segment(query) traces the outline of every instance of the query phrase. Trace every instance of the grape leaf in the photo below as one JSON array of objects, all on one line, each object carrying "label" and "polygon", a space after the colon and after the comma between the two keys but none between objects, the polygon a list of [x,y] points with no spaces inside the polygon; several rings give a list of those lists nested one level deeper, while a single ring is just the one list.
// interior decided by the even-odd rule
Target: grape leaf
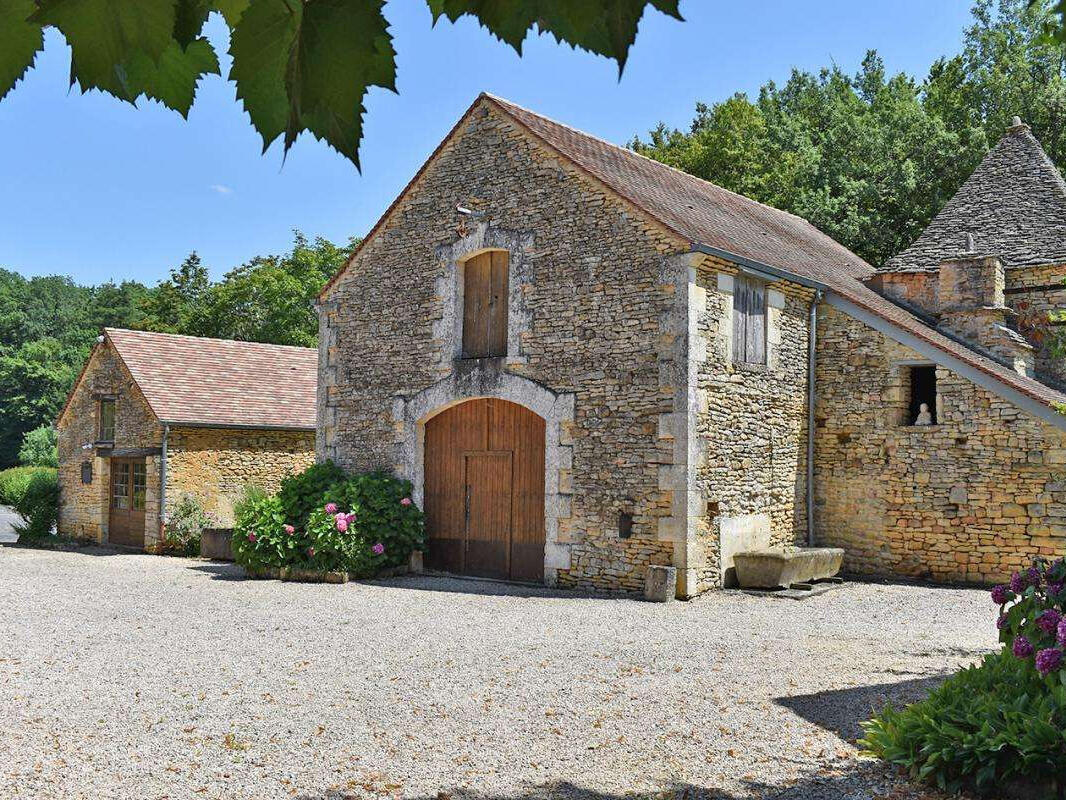
[{"label": "grape leaf", "polygon": [[211,4],[213,8],[221,13],[231,29],[236,26],[246,8],[249,4],[250,0],[214,0]]},{"label": "grape leaf", "polygon": [[128,64],[139,53],[156,63],[172,41],[175,24],[175,0],[37,0],[40,10],[31,18],[42,24],[55,26],[62,32],[72,50],[71,83],[77,82],[84,88],[105,86],[122,79],[122,65]]},{"label": "grape leaf", "polygon": [[173,35],[176,40],[183,48],[187,47],[199,37],[211,9],[211,0],[177,0]]},{"label": "grape leaf", "polygon": [[528,32],[535,24],[540,31],[550,33],[559,41],[616,60],[621,74],[637,33],[638,25],[646,6],[650,5],[662,12],[680,20],[679,0],[551,0],[427,0],[435,22],[444,16],[453,22],[465,15],[473,15],[487,29],[521,54],[522,44]]},{"label": "grape leaf", "polygon": [[125,68],[125,98],[133,102],[141,93],[180,113],[186,119],[193,103],[200,78],[205,74],[220,74],[218,59],[212,46],[205,37],[193,40],[185,49],[175,41],[165,50],[156,64],[143,54],[136,55]]},{"label": "grape leaf", "polygon": [[354,3],[349,0],[314,0],[305,5],[298,46],[290,63],[288,86],[292,109],[285,139],[286,150],[293,144],[301,128],[305,128],[318,138],[324,140],[359,166],[358,149],[362,135],[363,99],[370,86],[377,86],[395,91],[395,54],[382,12],[383,0]]},{"label": "grape leaf", "polygon": [[36,54],[43,48],[43,29],[41,24],[27,20],[37,9],[33,0],[0,0],[0,99],[1,101],[33,64]]},{"label": "grape leaf", "polygon": [[362,134],[363,98],[371,85],[395,90],[395,55],[379,0],[252,0],[233,31],[230,52],[234,62],[230,77],[237,83],[237,93],[262,138],[265,150],[283,133],[286,153],[304,129],[329,144],[358,166],[358,147]]}]

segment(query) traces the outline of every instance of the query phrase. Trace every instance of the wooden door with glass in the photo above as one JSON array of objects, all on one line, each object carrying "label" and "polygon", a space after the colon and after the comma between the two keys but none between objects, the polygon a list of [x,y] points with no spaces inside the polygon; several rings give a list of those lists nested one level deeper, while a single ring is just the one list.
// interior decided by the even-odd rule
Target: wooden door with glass
[{"label": "wooden door with glass", "polygon": [[109,520],[108,539],[110,544],[127,547],[144,548],[145,521],[146,481],[147,475],[145,458],[121,458],[113,457],[110,462]]}]

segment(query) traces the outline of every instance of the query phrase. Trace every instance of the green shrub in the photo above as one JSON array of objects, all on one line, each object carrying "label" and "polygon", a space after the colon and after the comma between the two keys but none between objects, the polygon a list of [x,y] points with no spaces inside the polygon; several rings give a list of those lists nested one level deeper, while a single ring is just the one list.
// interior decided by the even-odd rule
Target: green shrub
[{"label": "green shrub", "polygon": [[26,489],[15,508],[22,519],[22,523],[16,523],[14,527],[20,542],[40,540],[51,535],[57,523],[59,494],[57,470],[39,469],[33,474]]},{"label": "green shrub", "polygon": [[253,568],[290,566],[320,571],[346,571],[360,577],[369,577],[388,567],[405,564],[411,552],[424,546],[423,515],[410,499],[411,485],[380,471],[345,480],[327,489],[302,528],[296,526],[280,496],[249,498],[237,516],[232,543],[235,562]]},{"label": "green shrub", "polygon": [[330,487],[345,480],[347,476],[342,469],[330,461],[313,465],[302,472],[288,477],[282,481],[278,495],[288,522],[301,532],[305,529],[311,512],[323,503],[323,496]]},{"label": "green shrub", "polygon": [[1066,774],[1066,685],[1060,682],[1050,686],[1029,663],[1004,650],[951,676],[926,699],[899,711],[888,708],[864,724],[865,734],[859,744],[876,756],[905,768],[912,777],[931,782],[951,793],[970,786],[983,790],[999,788],[1016,779],[1046,784]]},{"label": "green shrub", "polygon": [[269,495],[265,490],[253,484],[248,483],[242,489],[241,497],[234,503],[233,510],[233,517],[236,519],[243,515],[254,504],[266,499]]},{"label": "green shrub", "polygon": [[907,769],[911,775],[953,792],[961,788],[998,789],[1013,781],[1021,781],[1050,798],[1060,798],[1066,790],[1066,660],[1066,558],[1052,562],[1037,558],[1029,570],[1013,574],[1010,583],[992,588],[992,601],[1001,607],[997,622],[1003,650],[986,658],[980,666],[967,668],[951,677],[925,700],[898,711],[888,708],[864,725],[866,733],[861,743],[871,753]]},{"label": "green shrub", "polygon": [[55,429],[50,425],[44,425],[27,432],[24,436],[18,454],[19,462],[24,466],[58,467],[57,441]]},{"label": "green shrub", "polygon": [[163,552],[179,555],[192,556],[199,555],[202,535],[204,529],[218,526],[219,522],[214,516],[206,512],[195,498],[188,494],[183,494],[168,512],[164,536],[161,548]]},{"label": "green shrub", "polygon": [[57,471],[46,468],[22,466],[24,467],[15,467],[0,471],[0,504],[12,506],[17,506],[29,485],[34,475],[40,472],[53,473]]},{"label": "green shrub", "polygon": [[[278,496],[263,496],[256,498],[251,498],[243,504],[236,518],[231,544],[235,562],[240,565],[251,568],[278,567],[291,563],[294,559],[293,553],[297,545],[294,535],[287,533],[285,512]],[[289,525],[293,532],[295,528]]]},{"label": "green shrub", "polygon": [[350,531],[371,547],[381,544],[383,552],[372,559],[370,565],[373,571],[405,564],[413,551],[425,549],[424,516],[411,499],[412,486],[409,481],[399,479],[384,471],[376,471],[356,476],[329,489],[326,494],[326,500],[337,505],[339,510],[354,513],[356,517],[350,523]]}]

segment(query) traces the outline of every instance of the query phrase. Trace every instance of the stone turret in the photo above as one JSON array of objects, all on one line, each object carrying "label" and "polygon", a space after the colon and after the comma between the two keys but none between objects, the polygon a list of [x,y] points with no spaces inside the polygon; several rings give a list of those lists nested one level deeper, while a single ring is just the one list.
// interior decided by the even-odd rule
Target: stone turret
[{"label": "stone turret", "polygon": [[1006,279],[1002,261],[998,256],[977,254],[973,234],[967,234],[967,252],[943,261],[939,264],[937,293],[940,330],[984,351],[1024,375],[1032,375],[1034,368],[1033,347],[1018,333],[1008,326],[1007,322],[1013,311],[1005,304],[1004,293]]}]

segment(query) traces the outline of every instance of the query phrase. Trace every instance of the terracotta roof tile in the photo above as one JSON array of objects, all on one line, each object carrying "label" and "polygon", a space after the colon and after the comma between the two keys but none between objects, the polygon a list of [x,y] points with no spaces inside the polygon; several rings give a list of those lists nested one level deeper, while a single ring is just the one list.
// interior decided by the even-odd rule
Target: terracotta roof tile
[{"label": "terracotta roof tile", "polygon": [[873,291],[862,280],[875,274],[873,267],[802,218],[752,200],[549,119],[497,97],[484,97],[550,148],[684,238],[817,282],[875,315],[1037,401],[1048,405],[1066,402],[1066,395],[1016,371],[934,330],[917,317]]},{"label": "terracotta roof tile", "polygon": [[311,430],[315,428],[318,354],[316,349],[108,328],[104,332],[129,370],[154,412],[161,421],[174,424],[234,426],[253,428],[274,427]]}]

